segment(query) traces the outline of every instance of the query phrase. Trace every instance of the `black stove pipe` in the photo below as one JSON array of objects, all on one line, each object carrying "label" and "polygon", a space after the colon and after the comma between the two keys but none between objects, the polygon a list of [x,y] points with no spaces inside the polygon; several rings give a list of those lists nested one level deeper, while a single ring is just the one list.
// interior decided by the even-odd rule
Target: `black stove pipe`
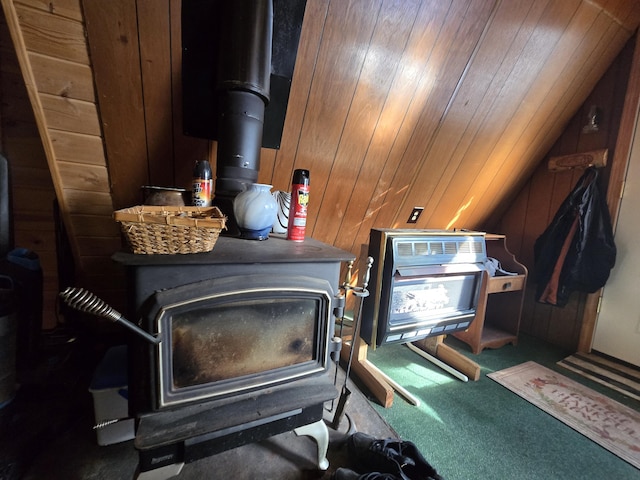
[{"label": "black stove pipe", "polygon": [[219,108],[218,117],[219,134],[218,139],[214,203],[230,218],[230,224],[234,224],[232,204],[235,196],[243,190],[243,183],[257,183],[264,123],[265,107],[269,103],[273,26],[273,0],[221,0],[219,12],[220,37],[219,42],[216,87]]}]

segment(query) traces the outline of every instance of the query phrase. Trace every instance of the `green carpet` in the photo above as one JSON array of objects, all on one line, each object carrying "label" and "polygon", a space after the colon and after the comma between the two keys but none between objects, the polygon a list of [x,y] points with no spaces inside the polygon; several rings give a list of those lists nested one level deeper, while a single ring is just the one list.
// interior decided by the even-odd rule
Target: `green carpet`
[{"label": "green carpet", "polygon": [[[640,471],[585,437],[488,378],[486,374],[528,361],[534,361],[553,370],[559,370],[556,362],[572,353],[522,335],[517,347],[509,345],[495,350],[485,350],[479,355],[472,355],[464,344],[448,337],[446,342],[480,364],[482,368],[481,379],[476,382],[461,382],[411,351],[405,345],[386,345],[368,353],[369,360],[420,400],[420,407],[412,406],[396,393],[392,407],[387,410],[373,401],[374,407],[402,438],[414,442],[423,454],[446,480],[475,480],[481,478],[517,480],[560,479],[566,480],[625,479],[640,478]],[[567,376],[636,410],[640,408],[640,403],[578,376]]]}]

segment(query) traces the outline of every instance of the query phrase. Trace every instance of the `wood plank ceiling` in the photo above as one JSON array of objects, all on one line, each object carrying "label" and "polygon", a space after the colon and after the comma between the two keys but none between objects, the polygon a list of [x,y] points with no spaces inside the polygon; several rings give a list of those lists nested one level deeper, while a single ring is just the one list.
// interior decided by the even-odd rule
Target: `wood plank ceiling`
[{"label": "wood plank ceiling", "polygon": [[[640,23],[640,0],[308,0],[281,148],[262,152],[259,181],[287,191],[295,167],[311,170],[311,203],[307,234],[358,254],[372,227],[404,227],[414,205],[426,207],[415,228],[457,228],[484,229],[509,204]],[[2,0],[3,9],[35,116],[81,281],[104,285],[109,257],[121,244],[111,211],[139,203],[141,184],[188,186],[194,161],[208,155],[215,166],[215,145],[181,134],[181,0]]]}]

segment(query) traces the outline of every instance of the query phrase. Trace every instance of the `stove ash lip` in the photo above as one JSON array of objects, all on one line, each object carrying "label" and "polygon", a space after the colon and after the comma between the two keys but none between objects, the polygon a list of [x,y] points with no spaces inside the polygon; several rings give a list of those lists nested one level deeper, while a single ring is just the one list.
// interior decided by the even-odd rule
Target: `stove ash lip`
[{"label": "stove ash lip", "polygon": [[[162,340],[158,347],[144,346],[147,350],[148,365],[135,368],[145,368],[150,382],[147,393],[150,397],[148,405],[155,411],[238,396],[245,393],[258,393],[282,385],[298,382],[307,378],[319,377],[328,373],[331,367],[331,360],[338,356],[341,344],[334,336],[334,313],[336,305],[340,300],[327,280],[301,276],[275,278],[271,275],[257,274],[248,278],[244,276],[229,276],[205,280],[156,292],[150,300],[150,306],[144,315],[149,331],[154,331]],[[219,305],[242,299],[260,300],[295,299],[311,300],[317,304],[317,314],[312,328],[316,337],[313,342],[313,354],[309,361],[210,383],[174,388],[173,373],[173,341],[169,324],[173,314],[194,307]]]}]

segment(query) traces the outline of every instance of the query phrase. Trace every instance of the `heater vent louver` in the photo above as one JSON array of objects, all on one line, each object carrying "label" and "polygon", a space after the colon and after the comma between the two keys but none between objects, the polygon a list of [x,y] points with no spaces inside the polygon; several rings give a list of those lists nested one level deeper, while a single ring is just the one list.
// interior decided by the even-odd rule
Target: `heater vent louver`
[{"label": "heater vent louver", "polygon": [[432,255],[439,255],[444,253],[444,250],[443,245],[441,241],[436,241],[438,242],[430,242],[430,246],[431,246],[430,250]]},{"label": "heater vent louver", "polygon": [[474,263],[483,261],[486,255],[484,238],[480,236],[466,237],[458,238],[410,238],[398,239],[394,243],[396,263],[403,265],[419,265],[468,262]]},{"label": "heater vent louver", "polygon": [[482,253],[482,244],[478,242],[469,241],[465,241],[458,244],[458,253],[464,253],[473,254]]},{"label": "heater vent louver", "polygon": [[427,242],[415,242],[414,247],[415,245],[415,254],[418,255],[428,255],[429,253],[429,243]]},{"label": "heater vent louver", "polygon": [[445,254],[454,255],[459,252],[458,251],[457,246],[457,242],[452,241],[448,241],[444,243],[444,250]]},{"label": "heater vent louver", "polygon": [[409,242],[403,242],[398,244],[398,254],[402,256],[413,256],[413,243]]}]

